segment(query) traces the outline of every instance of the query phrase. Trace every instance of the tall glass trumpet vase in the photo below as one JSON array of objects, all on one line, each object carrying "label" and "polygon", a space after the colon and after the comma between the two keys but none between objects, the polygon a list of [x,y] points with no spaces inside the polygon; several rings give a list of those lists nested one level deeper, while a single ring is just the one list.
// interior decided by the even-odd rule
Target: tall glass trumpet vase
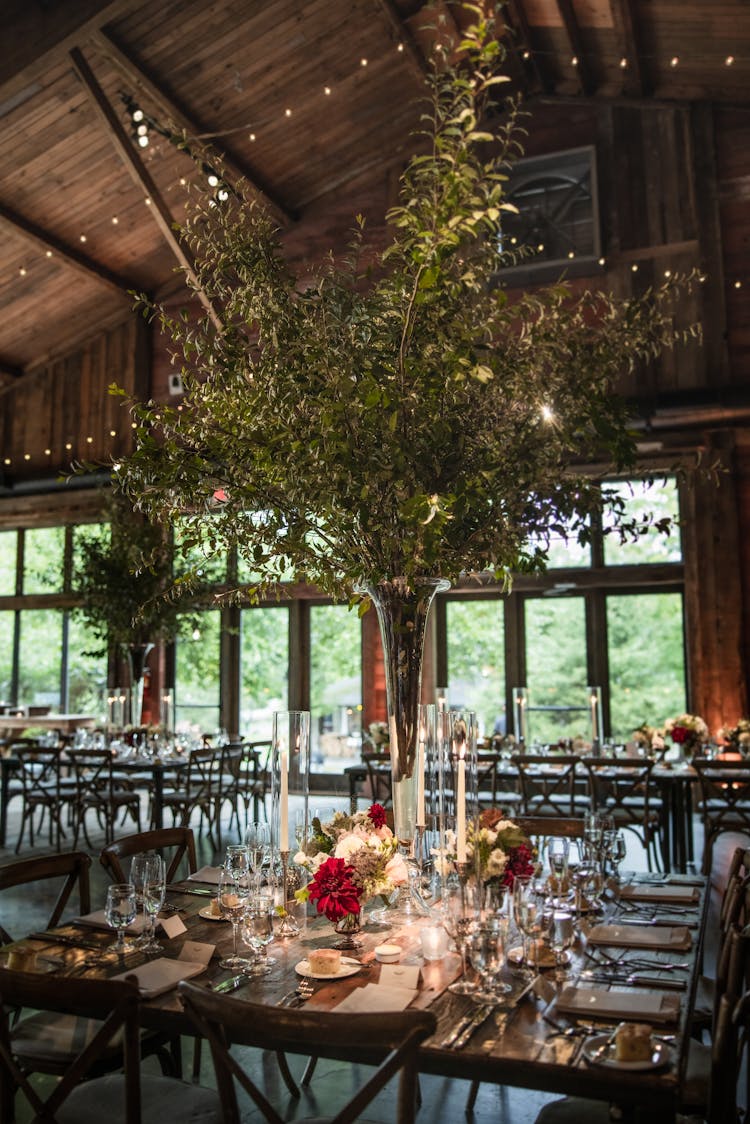
[{"label": "tall glass trumpet vase", "polygon": [[310,711],[280,711],[273,714],[271,766],[272,831],[281,861],[282,919],[276,935],[280,937],[290,937],[298,934],[299,927],[287,908],[290,898],[289,875],[290,835],[290,798],[301,803],[306,815],[309,799],[310,751]]},{"label": "tall glass trumpet vase", "polygon": [[[436,594],[449,589],[449,583],[443,579],[428,577],[407,579],[397,577],[364,587],[378,615],[384,658],[392,781],[394,828],[400,850],[407,862],[411,858],[416,837],[420,785],[419,750],[419,714],[425,634],[430,607]],[[423,917],[427,909],[420,897],[408,887],[402,890],[388,912],[394,924],[408,924]]]}]

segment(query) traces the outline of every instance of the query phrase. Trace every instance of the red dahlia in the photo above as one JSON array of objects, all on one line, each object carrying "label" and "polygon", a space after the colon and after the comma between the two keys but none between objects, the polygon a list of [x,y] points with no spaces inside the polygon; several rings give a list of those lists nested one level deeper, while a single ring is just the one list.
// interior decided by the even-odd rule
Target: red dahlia
[{"label": "red dahlia", "polygon": [[323,913],[331,922],[336,922],[348,914],[359,913],[361,889],[352,882],[353,868],[342,859],[331,857],[322,863],[308,888],[309,898],[317,903],[316,908],[318,913]]},{"label": "red dahlia", "polygon": [[368,812],[368,816],[376,829],[378,829],[386,823],[386,812],[382,805],[375,803],[370,806]]}]

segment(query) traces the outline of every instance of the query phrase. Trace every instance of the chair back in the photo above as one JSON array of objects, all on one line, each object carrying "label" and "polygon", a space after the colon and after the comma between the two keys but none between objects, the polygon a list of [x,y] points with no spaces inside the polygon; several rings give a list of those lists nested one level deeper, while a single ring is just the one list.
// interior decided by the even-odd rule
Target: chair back
[{"label": "chair back", "polygon": [[522,801],[523,814],[530,816],[550,816],[567,818],[576,816],[575,788],[578,777],[579,759],[576,755],[561,755],[521,754],[511,758],[518,772]]},{"label": "chair back", "polygon": [[737,760],[694,758],[693,765],[696,772],[700,790],[699,808],[712,835],[727,830],[750,833],[750,759]]},{"label": "chair back", "polygon": [[[508,785],[513,783],[508,780],[507,774],[503,776],[504,772],[510,764],[507,758],[499,752],[489,752],[483,751],[478,755],[477,768],[477,782],[478,796],[480,808],[486,807],[493,808],[499,804],[502,806],[508,799]],[[518,803],[518,796],[514,796],[514,803]]]},{"label": "chair back", "polygon": [[186,790],[193,802],[208,803],[218,798],[221,782],[221,772],[222,750],[207,746],[190,751],[186,781]]},{"label": "chair back", "polygon": [[641,827],[649,825],[650,809],[651,775],[654,765],[653,761],[634,758],[606,757],[588,757],[583,759],[583,764],[588,773],[590,794],[593,810],[612,814],[618,827]]},{"label": "chair back", "polygon": [[31,802],[46,803],[52,799],[59,799],[60,787],[60,759],[62,751],[59,747],[41,748],[36,743],[22,745],[15,741],[13,755],[19,760],[18,778],[21,782],[24,798]]},{"label": "chair back", "polygon": [[[140,1124],[140,1071],[138,993],[136,986],[126,981],[69,979],[0,969],[0,1093],[8,1102],[15,1086],[31,1108],[31,1117],[53,1124],[57,1113],[111,1044],[121,1044],[124,1057],[125,1124]],[[63,1076],[51,1089],[38,1090],[15,1060],[11,1046],[10,1009],[28,1007],[41,1011],[54,1011],[102,1021],[96,1033],[88,1039]],[[0,1114],[9,1106],[0,1103]]]},{"label": "chair back", "polygon": [[[392,806],[392,774],[390,768],[390,758],[388,754],[366,751],[362,753],[362,761],[366,766],[372,801],[379,803],[386,808]],[[383,770],[383,764],[389,767]]]},{"label": "chair back", "polygon": [[531,839],[549,837],[562,837],[574,840],[583,840],[585,823],[583,817],[523,816],[513,816],[513,822]]},{"label": "chair back", "polygon": [[229,1051],[230,1044],[237,1043],[266,1050],[341,1058],[357,1063],[377,1064],[377,1068],[347,1104],[329,1120],[338,1124],[359,1120],[364,1109],[391,1078],[400,1073],[398,1108],[394,1124],[410,1124],[415,1118],[416,1102],[417,1050],[422,1041],[436,1030],[436,1018],[431,1012],[412,1010],[394,1013],[340,1015],[331,1013],[255,1005],[213,993],[185,981],[178,986],[185,1009],[197,1028],[210,1044],[225,1124],[239,1124],[240,1119],[235,1090],[235,1082],[245,1090],[267,1121],[283,1124],[283,1119]]},{"label": "chair back", "polygon": [[108,749],[68,749],[67,755],[71,761],[76,788],[76,799],[79,805],[94,805],[108,802],[111,798],[113,786],[113,755]]},{"label": "chair back", "polygon": [[[79,907],[81,915],[90,912],[90,894],[89,873],[91,858],[83,852],[68,852],[20,860],[0,867],[0,892],[13,887],[42,881],[64,879],[55,904],[46,927],[51,928],[58,924],[74,889],[78,887]],[[0,925],[0,943],[8,943],[13,939]]]},{"label": "chair back", "polygon": [[196,850],[193,831],[188,827],[178,826],[136,833],[117,839],[103,848],[99,856],[100,862],[114,883],[120,883],[128,880],[122,865],[123,860],[144,852],[155,851],[166,859],[165,851],[173,852],[166,867],[166,882],[173,882],[182,863],[186,859],[189,874],[197,870]]}]

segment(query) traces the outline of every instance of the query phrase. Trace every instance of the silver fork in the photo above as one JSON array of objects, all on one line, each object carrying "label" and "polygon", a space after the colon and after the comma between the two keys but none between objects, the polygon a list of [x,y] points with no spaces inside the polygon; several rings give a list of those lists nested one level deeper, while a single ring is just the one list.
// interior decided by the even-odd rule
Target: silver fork
[{"label": "silver fork", "polygon": [[310,978],[304,977],[297,986],[294,993],[294,997],[289,1005],[293,1005],[297,1006],[301,1005],[311,998],[314,993],[315,988]]}]

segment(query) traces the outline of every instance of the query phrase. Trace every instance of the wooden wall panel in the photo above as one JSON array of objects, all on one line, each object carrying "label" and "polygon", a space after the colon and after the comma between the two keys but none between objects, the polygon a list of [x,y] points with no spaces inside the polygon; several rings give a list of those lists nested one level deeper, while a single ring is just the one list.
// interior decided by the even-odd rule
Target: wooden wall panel
[{"label": "wooden wall panel", "polygon": [[125,323],[88,341],[79,351],[17,381],[0,396],[0,430],[4,435],[0,464],[5,481],[11,483],[16,479],[48,478],[58,473],[67,473],[75,459],[109,464],[111,459],[125,455],[132,447],[130,419],[118,400],[108,395],[108,386],[114,382],[136,396],[147,396],[149,381],[148,331],[143,321],[131,316]]}]

